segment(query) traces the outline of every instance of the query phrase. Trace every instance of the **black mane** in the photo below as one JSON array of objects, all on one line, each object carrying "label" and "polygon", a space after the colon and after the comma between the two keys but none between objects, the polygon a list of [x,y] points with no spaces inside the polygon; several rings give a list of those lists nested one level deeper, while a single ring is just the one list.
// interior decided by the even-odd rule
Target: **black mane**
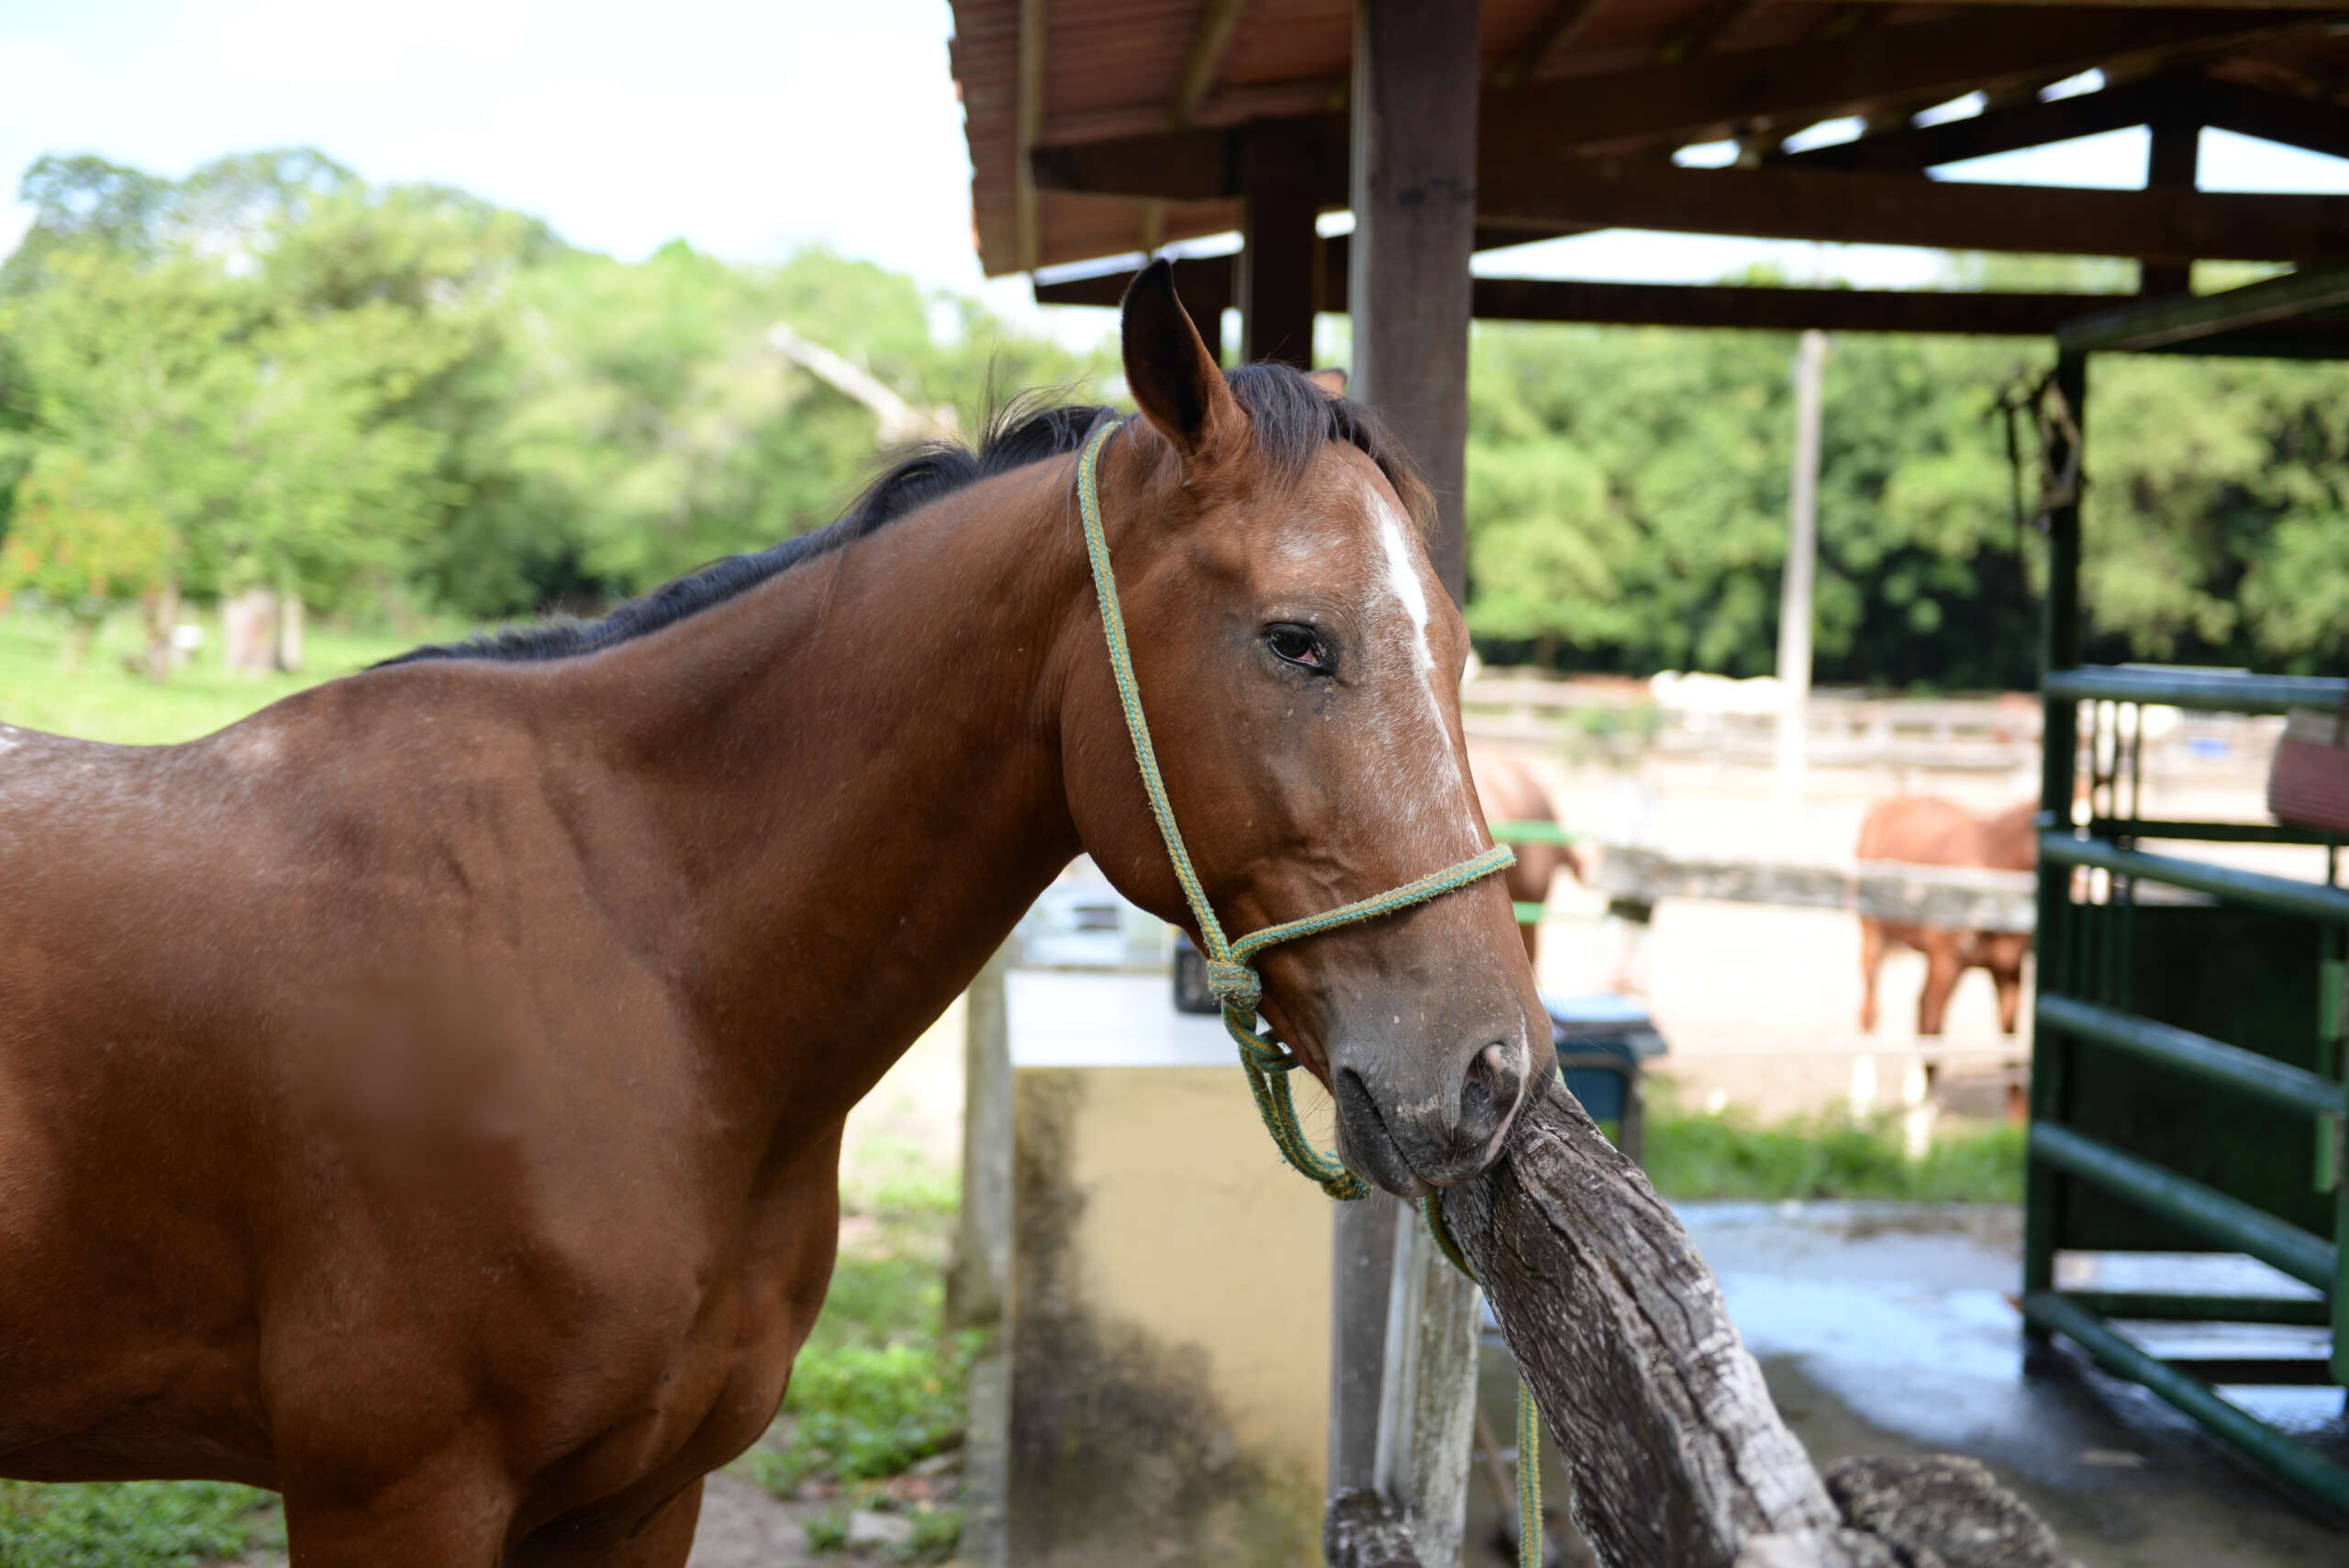
[{"label": "black mane", "polygon": [[[923,445],[896,462],[871,483],[853,506],[832,524],[756,552],[722,559],[591,620],[564,619],[495,631],[454,643],[425,646],[383,662],[386,665],[437,660],[549,661],[592,653],[661,629],[715,604],[729,599],[807,560],[830,553],[929,504],[982,480],[1077,450],[1101,420],[1118,416],[1106,406],[1017,400],[991,419],[975,448],[949,440]],[[1408,462],[1365,407],[1327,394],[1287,366],[1262,364],[1232,370],[1226,380],[1251,420],[1252,445],[1287,484],[1299,482],[1325,442],[1356,446],[1375,462],[1417,517],[1424,513],[1424,494]]]}]

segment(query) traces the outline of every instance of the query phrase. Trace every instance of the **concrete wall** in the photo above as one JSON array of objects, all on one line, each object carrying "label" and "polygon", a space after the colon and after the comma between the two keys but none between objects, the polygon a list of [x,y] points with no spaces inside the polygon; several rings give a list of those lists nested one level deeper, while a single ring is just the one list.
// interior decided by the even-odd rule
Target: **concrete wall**
[{"label": "concrete wall", "polygon": [[[1262,1129],[1238,1065],[1022,1065],[1014,1021],[1015,1209],[1008,1516],[1010,1562],[1027,1565],[1121,1563],[1274,1565],[1317,1563],[1328,1417],[1330,1206],[1316,1188],[1282,1164]],[[1162,981],[1147,1000],[1163,1013]]]}]

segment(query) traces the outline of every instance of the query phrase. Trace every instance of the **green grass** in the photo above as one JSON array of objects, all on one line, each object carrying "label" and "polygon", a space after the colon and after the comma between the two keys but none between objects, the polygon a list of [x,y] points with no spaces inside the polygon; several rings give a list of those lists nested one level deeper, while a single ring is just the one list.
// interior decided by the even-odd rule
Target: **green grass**
[{"label": "green grass", "polygon": [[255,1545],[282,1541],[282,1527],[270,1495],[238,1486],[203,1481],[43,1485],[0,1481],[0,1563],[9,1568],[188,1568],[240,1553]]},{"label": "green grass", "polygon": [[355,630],[327,624],[312,625],[306,637],[306,669],[299,674],[238,675],[224,669],[217,612],[191,613],[184,618],[205,626],[206,644],[168,681],[159,682],[125,667],[143,646],[143,632],[135,617],[118,614],[106,624],[86,656],[69,668],[63,657],[65,622],[54,612],[24,608],[0,611],[0,723],[124,744],[171,743],[210,733],[291,693],[359,669],[454,629],[439,624],[424,626],[413,636],[392,630]]},{"label": "green grass", "polygon": [[2024,1157],[2024,1129],[2008,1124],[1943,1124],[1921,1160],[1907,1158],[1897,1117],[1863,1120],[1831,1113],[1764,1124],[1733,1109],[1720,1115],[1691,1114],[1661,1095],[1652,1101],[1646,1128],[1645,1167],[1658,1192],[1670,1198],[1798,1199],[1884,1199],[1927,1202],[2021,1202]]}]

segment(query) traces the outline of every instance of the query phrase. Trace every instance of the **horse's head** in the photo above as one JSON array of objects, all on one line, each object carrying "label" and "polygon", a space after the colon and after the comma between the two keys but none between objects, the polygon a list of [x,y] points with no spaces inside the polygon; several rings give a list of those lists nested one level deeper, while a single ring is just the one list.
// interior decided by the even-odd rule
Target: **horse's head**
[{"label": "horse's head", "polygon": [[[1122,327],[1126,379],[1142,416],[1109,440],[1099,460],[1098,489],[1141,695],[1172,803],[1207,894],[1232,938],[1393,889],[1491,847],[1465,763],[1457,701],[1466,631],[1422,548],[1426,492],[1367,412],[1284,367],[1220,372],[1178,303],[1166,267],[1152,265],[1128,293]],[[1341,1154],[1355,1170],[1405,1197],[1470,1178],[1490,1163],[1528,1089],[1551,1071],[1550,1035],[1500,879],[1488,878],[1413,907],[1273,948],[1260,958],[1264,1016],[1335,1097]],[[1154,913],[1192,923],[1146,803],[1089,602],[1072,628],[1063,743],[1070,802],[1083,842],[1121,892]]]}]

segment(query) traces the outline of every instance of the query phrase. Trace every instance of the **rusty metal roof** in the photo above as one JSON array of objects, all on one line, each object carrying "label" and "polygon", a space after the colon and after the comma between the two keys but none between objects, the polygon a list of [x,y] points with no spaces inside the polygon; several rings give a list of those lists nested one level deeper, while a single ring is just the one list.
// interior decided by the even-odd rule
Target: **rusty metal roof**
[{"label": "rusty metal roof", "polygon": [[[1166,131],[1330,115],[1344,108],[1353,31],[1353,0],[953,0],[952,66],[965,112],[977,250],[990,276],[1122,254],[1235,228],[1239,206],[1233,199],[1154,201],[1034,188],[1020,176],[1024,147],[1065,148]],[[1909,28],[2001,30],[2074,25],[2086,64],[2109,56],[2117,73],[2172,72],[2221,80],[2331,112],[2349,102],[2349,7],[2323,10],[2300,0],[2206,0],[2200,5],[2155,6],[2130,0],[2054,6],[2042,0],[1971,0],[1931,6],[1869,0],[1486,0],[1481,13],[1488,100],[1542,83],[1722,63],[1753,50],[1846,51],[1854,65],[1848,92],[1809,105],[1798,117],[1745,115],[1733,83],[1725,84],[1717,117],[1641,137],[1653,151],[1731,133],[1786,134],[1843,114],[1875,115],[1878,126],[1906,124],[1908,113],[1980,87],[2011,96],[2046,83],[2022,72],[1983,69],[1976,79],[1937,83],[1920,101],[1912,72],[1895,92],[1874,91],[1868,63]],[[2198,16],[2211,24],[2209,38],[2148,50],[2144,41]]]}]

